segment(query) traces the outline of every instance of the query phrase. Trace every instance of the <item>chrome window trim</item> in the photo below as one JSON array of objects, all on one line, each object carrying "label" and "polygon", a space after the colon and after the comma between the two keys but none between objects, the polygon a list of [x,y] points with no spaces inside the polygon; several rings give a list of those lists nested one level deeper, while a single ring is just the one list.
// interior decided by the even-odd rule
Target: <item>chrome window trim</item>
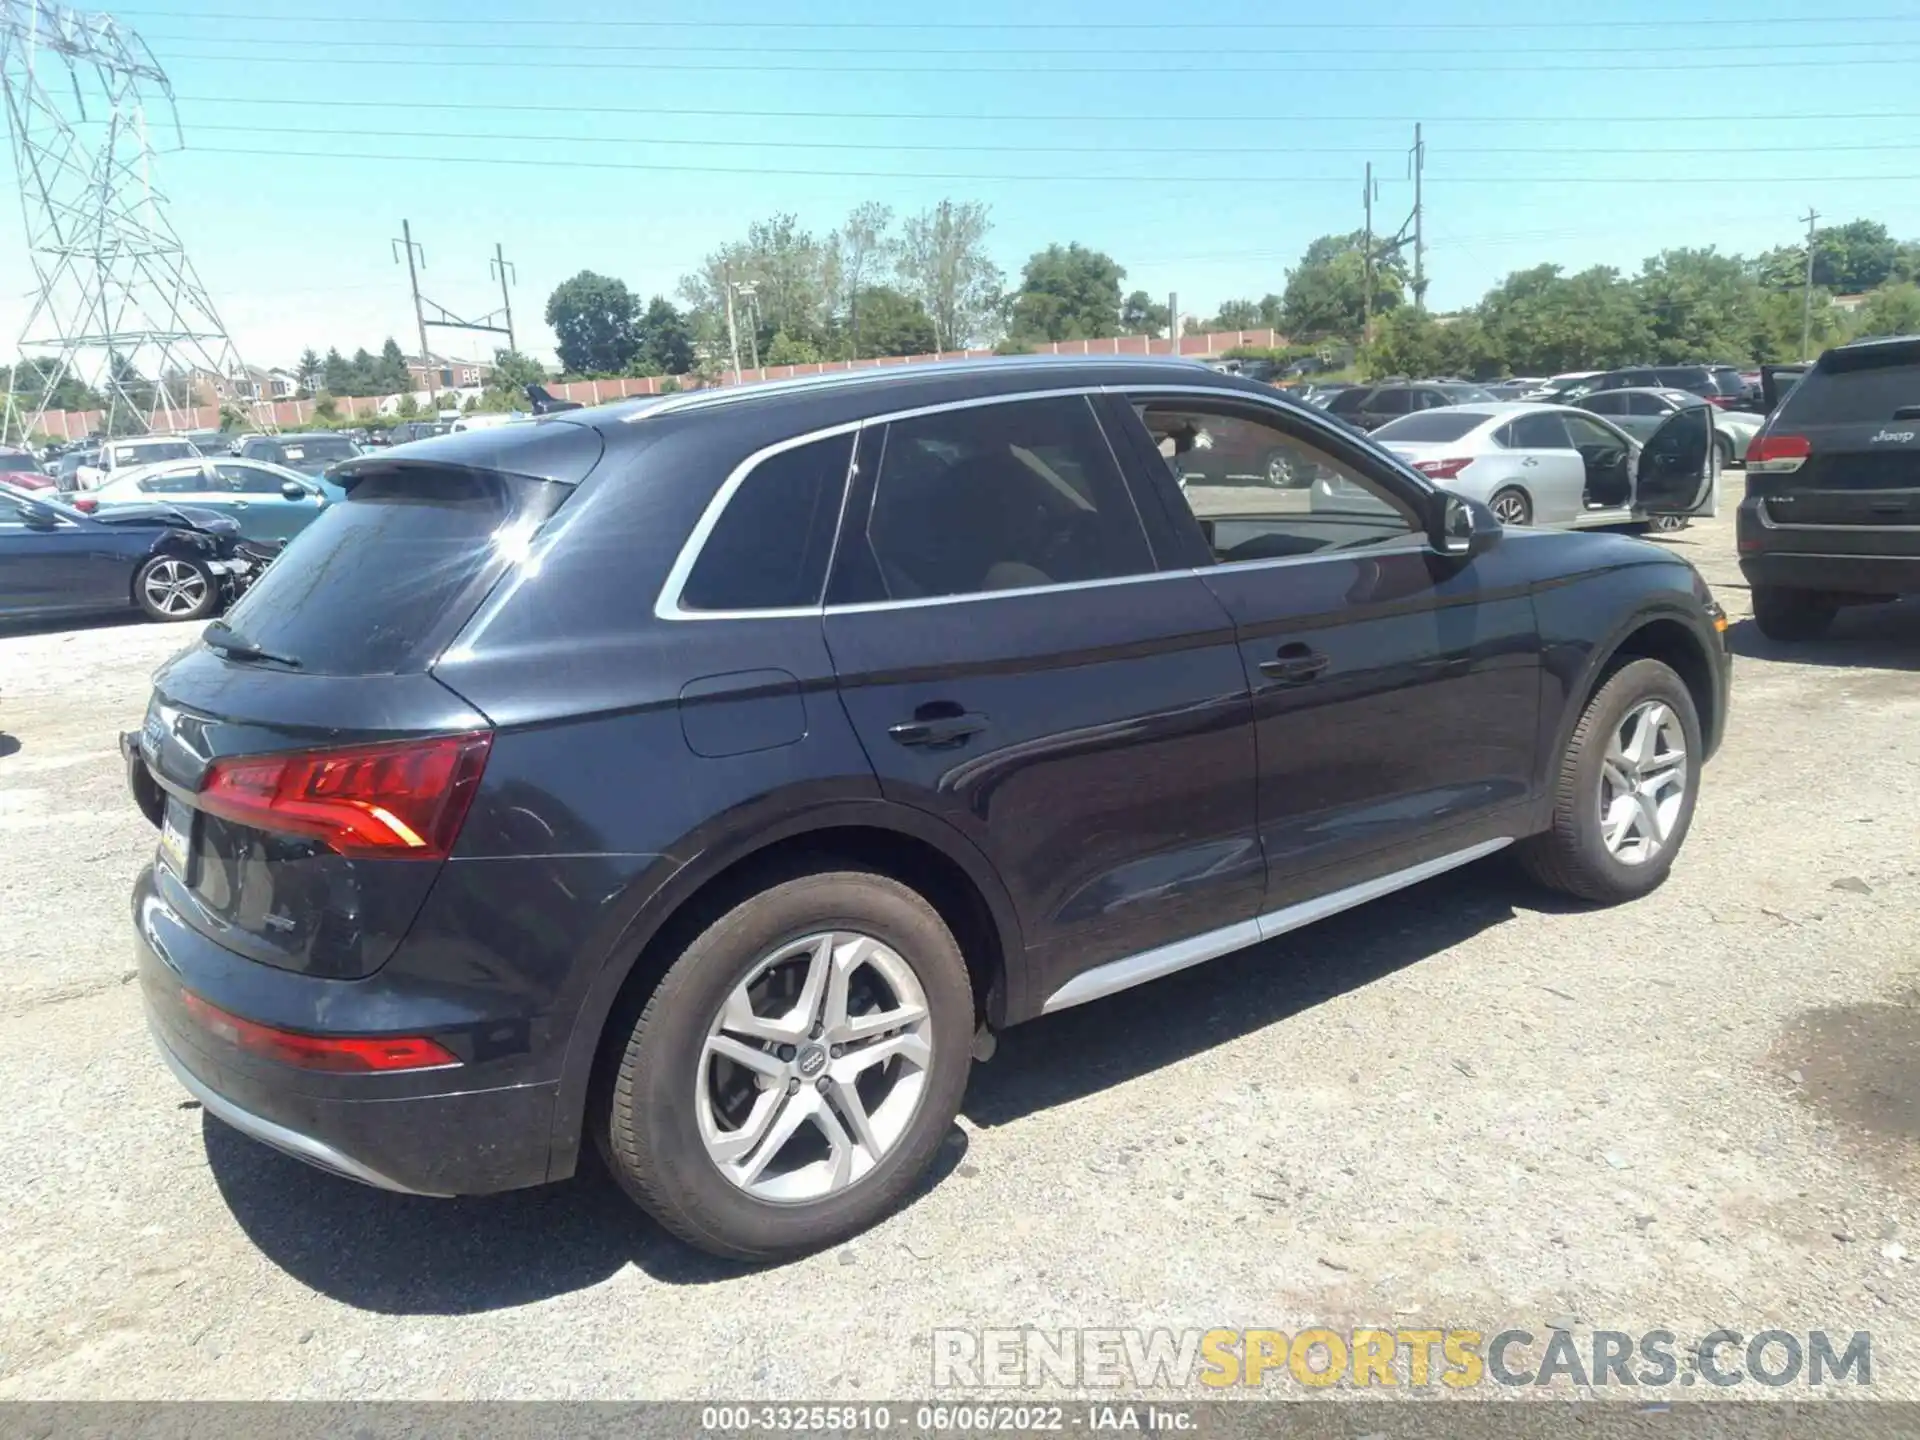
[{"label": "chrome window trim", "polygon": [[1042,1013],[1051,1013],[1111,994],[1276,937],[1478,860],[1513,843],[1513,837],[1499,837],[1368,880],[1319,895],[1251,919],[1099,965],[1068,980],[1051,994],[1042,1005]]},{"label": "chrome window trim", "polygon": [[[925,605],[1118,583],[1166,573],[1157,571],[1126,577],[962,595],[862,603],[855,606],[824,606],[704,611],[685,609],[681,604],[682,592],[701,551],[733,496],[756,467],[773,456],[810,443],[848,433],[856,433],[847,481],[856,473],[860,445],[858,432],[908,419],[992,405],[1075,397],[1088,398],[1103,392],[1100,386],[1081,385],[971,397],[899,410],[813,430],[770,445],[748,456],[729,474],[703,512],[668,573],[654,607],[656,619],[689,621],[807,617],[840,611]],[[850,493],[850,483],[843,487],[843,515],[846,494]]]}]

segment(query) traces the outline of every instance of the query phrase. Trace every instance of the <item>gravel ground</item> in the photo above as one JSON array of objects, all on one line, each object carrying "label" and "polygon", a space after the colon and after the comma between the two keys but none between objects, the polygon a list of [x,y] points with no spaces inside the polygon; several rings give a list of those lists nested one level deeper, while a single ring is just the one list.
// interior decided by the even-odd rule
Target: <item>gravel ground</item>
[{"label": "gravel ground", "polygon": [[[844,1248],[774,1270],[742,1271],[687,1253],[621,1204],[598,1177],[499,1199],[433,1203],[379,1194],[302,1168],[204,1118],[153,1056],[130,977],[126,891],[154,836],[126,799],[113,739],[140,718],[149,673],[188,633],[140,624],[0,638],[0,1243],[11,1273],[0,1293],[0,1398],[893,1397],[927,1394],[935,1327],[1400,1325],[1647,1330],[1871,1330],[1874,1395],[1920,1399],[1920,1291],[1904,1246],[1919,1250],[1920,848],[1920,606],[1845,615],[1833,641],[1785,651],[1739,623],[1733,720],[1677,873],[1655,897],[1611,912],[1563,907],[1485,864],[1212,966],[1011,1032],[976,1077],[939,1181],[904,1212]],[[1701,565],[1736,620],[1747,614],[1727,520],[1702,523],[1668,541]]]}]

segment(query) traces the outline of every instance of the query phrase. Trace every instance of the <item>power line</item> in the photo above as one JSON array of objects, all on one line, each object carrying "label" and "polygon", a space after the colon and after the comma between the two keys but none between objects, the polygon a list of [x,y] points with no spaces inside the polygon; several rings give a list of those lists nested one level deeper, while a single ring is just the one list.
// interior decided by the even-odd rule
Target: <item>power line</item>
[{"label": "power line", "polygon": [[[1115,143],[1072,145],[991,143],[987,144],[934,144],[889,142],[682,138],[651,136],[410,130],[383,127],[376,129],[344,129],[328,126],[328,137],[379,138],[410,141],[449,140],[748,149],[836,150],[867,152],[1126,154],[1243,154],[1248,155],[1375,154],[1381,147],[1306,145],[1284,146],[1197,144],[1178,146]],[[1837,145],[1779,146],[1741,146],[1741,154],[1913,151],[1910,141]],[[194,133],[290,134],[313,136],[313,126],[194,124]],[[1497,147],[1448,145],[1449,155],[1565,155],[1567,146]],[[1608,155],[1674,155],[1725,154],[1725,146],[1677,147],[1659,144],[1640,150],[1609,146]]]},{"label": "power line", "polygon": [[[532,51],[636,52],[650,54],[766,54],[766,45],[663,45],[652,42],[615,43],[587,40],[546,43],[510,39],[490,40],[451,40],[435,37],[433,50],[512,50],[517,55]],[[1916,45],[1920,39],[1893,40],[1875,39],[1773,43],[1751,42],[1723,45],[1688,45],[1687,55],[1789,52],[1798,55],[1810,50],[1881,50],[1892,44]],[[391,41],[365,38],[221,36],[222,44],[258,46],[266,45],[391,50]],[[861,45],[860,56],[921,56],[947,58],[955,56],[1005,56],[1006,46],[965,48],[936,46],[882,47]],[[1264,48],[1234,47],[1234,56],[1282,58],[1351,55],[1352,46]],[[1524,60],[1542,56],[1637,55],[1632,46],[1596,51],[1589,47],[1537,47],[1503,52],[1507,59]],[[1485,56],[1485,45],[1469,47],[1369,49],[1369,55],[1423,58],[1438,55]],[[1022,47],[1020,53],[1027,56],[1088,55],[1087,45],[1054,48]],[[844,61],[844,47],[780,48],[782,55],[819,55]],[[210,38],[203,34],[171,34],[141,30],[142,40],[195,43]],[[1110,56],[1112,64],[1132,63],[1138,58],[1129,52]]]},{"label": "power line", "polygon": [[[619,161],[593,161],[557,157],[435,156],[431,163],[538,167],[549,170],[578,169],[799,178],[852,178],[894,180],[1129,183],[1165,185],[1168,181],[1229,184],[1349,184],[1351,180],[1337,176],[1187,175],[1067,174],[801,169],[683,165]],[[1648,185],[1710,185],[1825,184],[1907,182],[1920,180],[1920,174],[1874,174],[1870,175],[1760,176],[1703,176],[1691,175],[1600,177],[1578,176],[1441,176],[1441,184]],[[197,147],[190,153],[287,159],[344,160],[399,163],[419,167],[421,158],[409,154],[360,152],[306,152],[253,148]]]},{"label": "power line", "polygon": [[[1195,32],[1200,31],[1488,31],[1702,27],[1733,25],[1814,25],[1915,23],[1920,17],[1908,12],[1879,15],[1709,18],[1504,20],[1500,21],[1203,21],[1138,22],[952,21],[912,22],[754,20],[731,16],[725,20],[566,19],[567,25],[656,30],[713,28],[774,30],[873,31],[1011,31],[1056,30],[1084,33],[1090,30]],[[412,18],[385,13],[352,15],[320,10],[297,16],[261,16],[255,11],[184,10],[171,6],[160,9],[115,5],[115,16],[153,16],[171,19],[201,19],[225,22],[302,21],[320,24],[359,23],[446,27],[444,19]],[[488,17],[462,15],[461,24],[553,28],[553,17]]]},{"label": "power line", "polygon": [[[1006,112],[990,115],[968,112],[727,109],[595,103],[591,107],[593,113],[706,118],[868,120],[996,123],[1135,122],[1150,120],[1160,129],[1186,118],[1218,128],[1218,121],[1210,116],[1147,115],[1140,112]],[[317,107],[327,109],[427,109],[463,112],[531,112],[580,115],[582,104],[502,101],[440,101],[319,97],[207,95],[180,94],[176,100],[196,104]],[[1446,124],[1557,125],[1723,123],[1752,124],[1756,117],[1751,110],[1732,113],[1647,113],[1617,116],[1552,113],[1465,115],[1448,116]],[[1418,117],[1407,115],[1313,113],[1235,115],[1240,124],[1365,123],[1411,123]],[[1866,112],[1808,113],[1764,117],[1767,124],[1920,120],[1920,112]]]},{"label": "power line", "polygon": [[[892,65],[752,63],[695,64],[624,60],[437,59],[433,69],[512,69],[521,73],[556,69],[601,71],[717,74],[721,73],[880,74],[899,77],[1004,74],[1044,79],[1063,74],[1109,75],[1122,60],[1101,66],[1022,65],[901,67]],[[1520,56],[1509,55],[1484,65],[1430,64],[1416,51],[1395,52],[1420,62],[1409,70],[1387,66],[1315,65],[1315,75],[1512,73]],[[303,66],[371,66],[421,68],[418,55],[330,56],[297,53],[282,55],[247,55],[245,64],[295,64]],[[1914,64],[1914,58],[1880,56],[1852,59],[1785,59],[1749,62],[1722,61],[1713,66],[1715,72],[1788,68],[1799,70]],[[1688,60],[1670,64],[1634,63],[1617,65],[1588,63],[1525,65],[1527,73],[1698,73],[1703,67]],[[1156,73],[1216,76],[1238,74],[1272,76],[1274,67],[1209,64],[1156,66]],[[233,61],[240,58],[227,53],[169,52],[170,60]]]}]

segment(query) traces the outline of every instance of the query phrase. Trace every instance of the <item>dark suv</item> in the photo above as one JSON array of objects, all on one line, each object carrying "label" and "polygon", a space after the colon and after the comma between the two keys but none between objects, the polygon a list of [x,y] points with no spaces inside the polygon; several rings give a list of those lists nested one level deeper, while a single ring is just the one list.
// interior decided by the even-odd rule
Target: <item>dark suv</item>
[{"label": "dark suv", "polygon": [[1369,431],[1408,414],[1466,403],[1490,403],[1497,398],[1483,387],[1465,382],[1435,382],[1381,384],[1359,391],[1348,391],[1336,396],[1327,408],[1329,413]]},{"label": "dark suv", "polygon": [[1841,606],[1890,600],[1920,591],[1920,335],[1858,342],[1827,351],[1789,391],[1747,447],[1747,495],[1737,511],[1737,543],[1741,567],[1751,587],[1755,621],[1764,635],[1781,640],[1814,639],[1826,631]]},{"label": "dark suv", "polygon": [[1699,365],[1671,365],[1627,368],[1598,373],[1585,378],[1568,391],[1568,403],[1599,391],[1630,388],[1659,388],[1684,390],[1700,396],[1719,408],[1728,409],[1746,408],[1750,403],[1749,388],[1732,367]]},{"label": "dark suv", "polygon": [[[1367,440],[1265,387],[1180,362],[1004,360],[915,367],[628,402],[430,440],[341,467],[347,488],[227,618],[162,670],[129,757],[132,785],[161,839],[132,896],[139,970],[151,1024],[172,1070],[218,1120],[324,1168],[390,1189],[441,1196],[496,1191],[570,1176],[591,1144],[631,1196],[686,1241],[728,1256],[774,1258],[844,1238],[896,1205],[933,1161],[994,1031],[1185,969],[1513,846],[1540,880],[1587,899],[1619,902],[1651,891],[1674,863],[1728,708],[1724,618],[1690,565],[1622,535],[1505,532],[1484,506],[1438,489]],[[1676,509],[1699,503],[1710,474],[1706,420],[1672,427],[1646,483]],[[1305,488],[1179,482],[1183,456],[1294,451]]]}]

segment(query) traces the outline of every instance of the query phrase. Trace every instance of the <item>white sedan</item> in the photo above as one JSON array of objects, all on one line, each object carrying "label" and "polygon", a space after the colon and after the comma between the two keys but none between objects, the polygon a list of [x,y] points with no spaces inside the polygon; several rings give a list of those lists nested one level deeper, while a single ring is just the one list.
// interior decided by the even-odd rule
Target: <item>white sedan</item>
[{"label": "white sedan", "polygon": [[[1595,415],[1571,406],[1515,402],[1496,404],[1469,404],[1426,411],[1400,418],[1372,432],[1372,439],[1444,488],[1488,504],[1504,524],[1577,528],[1637,523],[1651,519],[1636,503],[1637,477],[1645,444]],[[1701,514],[1716,514],[1719,482],[1717,462],[1711,500]],[[1691,409],[1670,416],[1667,424],[1685,423]]]}]

